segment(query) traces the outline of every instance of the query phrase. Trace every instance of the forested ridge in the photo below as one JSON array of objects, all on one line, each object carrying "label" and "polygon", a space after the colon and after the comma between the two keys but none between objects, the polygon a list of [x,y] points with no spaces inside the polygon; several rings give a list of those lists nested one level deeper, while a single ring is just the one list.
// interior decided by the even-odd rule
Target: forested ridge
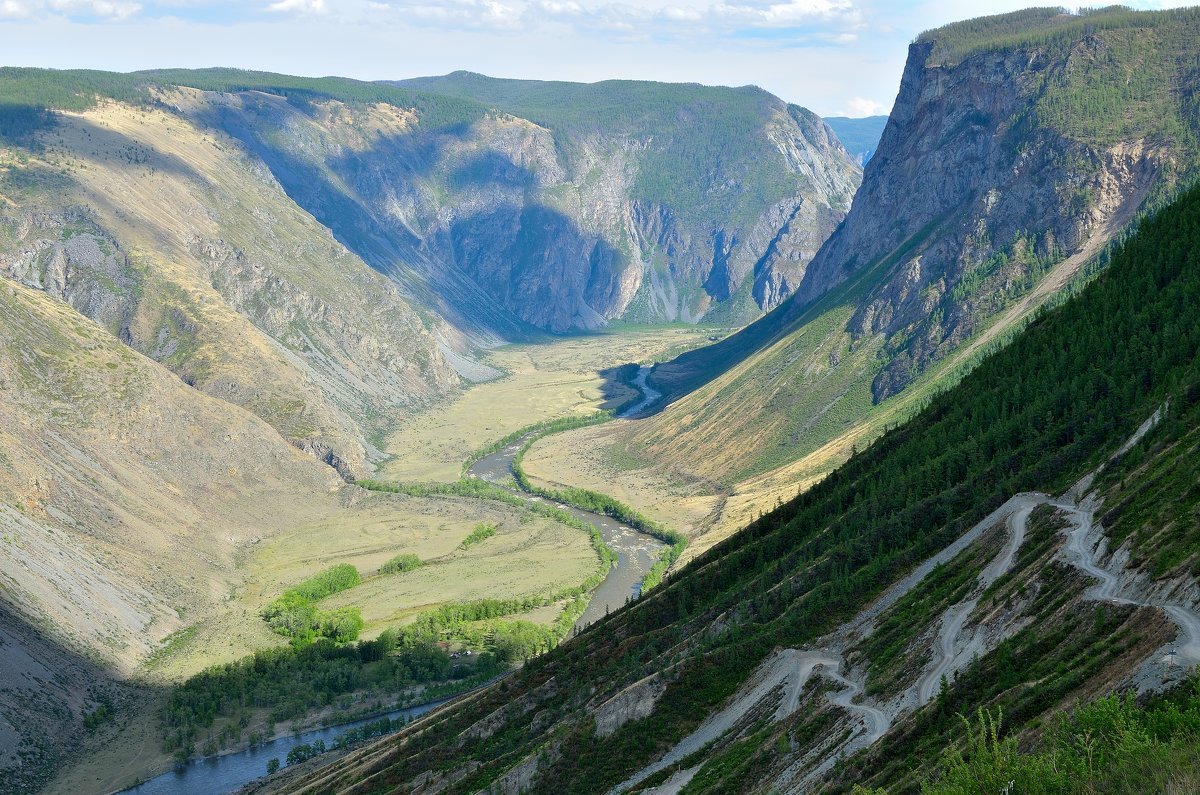
[{"label": "forested ridge", "polygon": [[[479,789],[539,748],[546,760],[531,789],[538,792],[593,792],[615,785],[697,726],[774,647],[803,645],[850,617],[889,583],[956,537],[1013,494],[1025,491],[1060,491],[1109,456],[1147,416],[1166,404],[1169,418],[1194,404],[1200,373],[1200,197],[1193,189],[1140,227],[1112,256],[1111,265],[1086,289],[1062,306],[1041,315],[1007,347],[990,357],[953,389],[934,398],[919,415],[855,456],[830,477],[708,552],[644,599],[592,626],[463,709],[446,710],[373,757],[373,792],[400,788],[421,771],[450,769],[470,759],[474,768],[450,788],[453,792]],[[670,682],[655,711],[599,741],[585,707],[656,671]],[[504,705],[523,693],[558,722],[550,735],[532,730],[524,711]],[[1053,643],[1037,635],[1015,642],[1013,651],[1047,655],[1047,675],[1057,667]],[[495,709],[508,718],[487,736],[461,734],[472,722]],[[1026,718],[1054,706],[1053,693],[1028,700]],[[1098,628],[1119,627],[1129,616],[1115,614],[1093,621]]]}]

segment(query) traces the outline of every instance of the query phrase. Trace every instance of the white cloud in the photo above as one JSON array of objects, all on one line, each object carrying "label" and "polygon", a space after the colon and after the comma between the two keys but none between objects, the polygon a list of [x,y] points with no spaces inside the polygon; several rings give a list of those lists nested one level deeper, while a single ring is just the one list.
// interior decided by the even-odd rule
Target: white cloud
[{"label": "white cloud", "polygon": [[451,29],[504,29],[514,27],[520,23],[524,12],[524,4],[494,0],[444,0],[432,2],[428,0],[386,0],[382,2],[369,2],[368,9],[377,12],[384,12],[386,18],[394,22],[406,22]]},{"label": "white cloud", "polygon": [[850,0],[790,0],[789,2],[764,4],[758,3],[717,4],[708,9],[711,16],[736,23],[766,27],[787,26],[839,19],[857,18],[857,13]]},{"label": "white cloud", "polygon": [[886,115],[891,111],[889,105],[873,99],[856,96],[847,100],[845,107],[836,114],[830,114],[856,118],[869,116]]},{"label": "white cloud", "polygon": [[326,5],[325,0],[279,0],[266,7],[268,11],[280,13],[320,13],[326,11]]},{"label": "white cloud", "polygon": [[86,17],[110,20],[126,19],[138,13],[143,8],[140,3],[123,0],[0,0],[0,18],[13,19],[22,19],[43,16],[49,13],[56,13],[71,17]]},{"label": "white cloud", "polygon": [[750,0],[739,2],[696,2],[692,0],[675,0],[666,4],[651,2],[632,4],[620,2],[581,2],[577,0],[530,0],[521,19],[525,24],[558,23],[582,32],[612,32],[634,37],[663,39],[687,37],[707,38],[746,34],[751,31],[761,31],[763,35],[784,36],[791,32],[835,44],[846,43],[851,30],[861,27],[863,15],[852,0],[788,0],[784,2],[765,2]]},{"label": "white cloud", "polygon": [[0,18],[17,19],[25,18],[31,15],[31,10],[28,3],[20,2],[16,0],[2,0],[0,3]]}]

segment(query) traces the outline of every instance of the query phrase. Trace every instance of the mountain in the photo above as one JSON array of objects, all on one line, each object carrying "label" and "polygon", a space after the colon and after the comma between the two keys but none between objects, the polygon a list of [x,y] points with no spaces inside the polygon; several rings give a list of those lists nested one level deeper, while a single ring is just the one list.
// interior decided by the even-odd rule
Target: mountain
[{"label": "mountain", "polygon": [[[718,792],[845,791],[857,783],[903,793],[956,773],[954,753],[942,754],[963,733],[961,717],[987,708],[980,731],[989,749],[998,715],[1014,744],[971,759],[976,779],[1006,781],[1017,742],[1091,736],[1096,748],[1142,748],[1099,765],[1056,765],[1056,777],[1028,791],[1081,792],[1082,782],[1119,773],[1155,790],[1194,774],[1195,735],[1168,729],[1127,737],[1114,727],[1150,722],[1112,700],[1070,718],[1063,709],[1123,687],[1147,693],[1185,683],[1200,658],[1200,606],[1195,444],[1200,433],[1200,331],[1191,308],[1200,303],[1200,190],[1191,190],[1139,228],[1112,256],[1111,265],[1073,299],[1039,316],[1023,332],[905,424],[890,431],[816,486],[744,528],[646,595],[500,682],[414,723],[397,736],[351,752],[323,768],[298,768],[255,791],[324,792],[605,792],[651,791]],[[1197,712],[1187,684],[1174,702]]]},{"label": "mountain", "polygon": [[[620,432],[615,446],[638,451],[647,467],[680,470],[682,478],[699,477],[732,494],[728,503],[764,508],[818,477],[957,378],[1042,306],[1071,290],[1102,266],[1105,247],[1146,208],[1159,205],[1194,174],[1200,122],[1191,92],[1200,80],[1188,53],[1200,26],[1200,13],[1193,10],[1145,13],[1109,9],[1080,16],[1037,10],[964,23],[922,35],[912,46],[893,113],[847,218],[817,253],[791,299],[735,335],[657,366],[650,379],[671,404],[656,417]],[[719,519],[725,533],[736,525]]]},{"label": "mountain", "polygon": [[[811,112],[750,86],[736,89],[633,81],[607,81],[593,84],[495,79],[465,71],[449,75],[400,81],[394,85],[465,100],[532,124],[543,148],[540,159],[518,158],[530,183],[522,187],[515,172],[500,180],[499,162],[470,164],[482,178],[492,174],[493,194],[503,205],[477,220],[462,219],[473,226],[443,230],[453,242],[469,234],[489,241],[496,251],[455,250],[456,261],[484,283],[516,286],[508,262],[515,261],[541,283],[558,281],[558,272],[580,257],[563,249],[553,215],[596,242],[588,284],[607,279],[607,294],[585,294],[588,307],[599,316],[638,321],[748,320],[782,300],[795,286],[808,260],[845,214],[861,175],[828,127]],[[599,319],[580,318],[535,319],[536,324],[556,330],[595,326]],[[502,298],[507,307],[522,300],[513,292]]]},{"label": "mountain", "polygon": [[[373,441],[397,420],[470,381],[498,375],[477,362],[478,347],[536,338],[540,332],[597,329],[616,317],[633,322],[749,318],[780,301],[797,281],[796,274],[845,213],[860,174],[820,119],[759,90],[641,83],[526,85],[454,76],[424,81],[442,93],[332,78],[312,79],[230,70],[163,70],[130,74],[3,69],[0,133],[12,149],[6,163],[0,272],[65,300],[197,387],[254,411],[299,446],[351,477],[368,475],[379,456]],[[454,93],[477,85],[510,87],[541,123]]]},{"label": "mountain", "polygon": [[[345,482],[373,474],[384,435],[472,383],[501,375],[479,360],[485,347],[626,320],[695,319],[703,311],[755,314],[753,279],[777,292],[787,269],[758,263],[785,222],[808,231],[813,252],[847,208],[860,172],[816,116],[757,91],[632,84],[613,88],[608,101],[643,100],[611,131],[593,127],[609,110],[583,107],[569,136],[473,100],[379,84],[222,70],[115,73],[0,68],[0,339],[0,540],[0,668],[18,673],[0,685],[0,778],[15,791],[35,791],[71,753],[101,752],[118,730],[105,721],[121,713],[121,731],[144,731],[139,764],[169,764],[170,755],[141,719],[154,710],[160,686],[248,652],[286,643],[253,617],[258,598],[293,585],[312,558],[283,573],[255,567],[263,552],[369,535],[355,550],[377,569],[400,528],[438,528],[501,515],[515,527],[521,512],[365,492]],[[86,780],[116,785],[127,773],[96,768]]]},{"label": "mountain", "polygon": [[[464,379],[455,369],[454,329],[402,295],[396,285],[368,266],[290,199],[267,167],[224,135],[157,106],[110,102],[80,103],[82,109],[54,113],[41,137],[5,149],[5,168],[0,184],[5,200],[0,217],[0,274],[68,303],[134,349],[171,368],[185,383],[257,414],[298,447],[335,466],[345,477],[365,476],[378,456],[370,440],[398,416],[456,388]],[[14,94],[45,76],[21,71],[8,77]]]},{"label": "mountain", "polygon": [[336,508],[341,480],[333,470],[294,448],[257,416],[192,387],[164,367],[138,353],[97,324],[46,293],[6,280],[0,288],[0,421],[0,534],[3,540],[0,568],[5,597],[0,606],[0,658],[7,675],[0,694],[0,774],[11,791],[25,791],[30,779],[45,775],[83,739],[84,717],[106,703],[110,710],[128,699],[141,664],[163,640],[193,621],[214,613],[236,582],[235,560],[259,539]]},{"label": "mountain", "polygon": [[851,117],[824,117],[824,121],[829,125],[848,152],[864,166],[874,154],[887,122],[888,116]]}]

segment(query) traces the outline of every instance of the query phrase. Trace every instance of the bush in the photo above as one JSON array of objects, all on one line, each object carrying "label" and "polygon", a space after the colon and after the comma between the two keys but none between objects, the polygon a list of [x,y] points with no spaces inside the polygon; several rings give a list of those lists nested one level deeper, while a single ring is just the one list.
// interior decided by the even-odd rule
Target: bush
[{"label": "bush", "polygon": [[414,554],[400,554],[384,563],[380,569],[380,574],[401,573],[415,570],[425,564]]},{"label": "bush", "polygon": [[306,645],[320,636],[341,643],[355,640],[363,625],[361,616],[356,608],[344,608],[328,612],[319,610],[313,602],[361,583],[360,573],[351,565],[341,563],[289,589],[263,609],[261,615],[273,631],[290,639],[294,645]]},{"label": "bush", "polygon": [[461,545],[463,549],[467,549],[495,535],[499,526],[495,524],[481,523],[476,525],[472,532],[465,538]]}]

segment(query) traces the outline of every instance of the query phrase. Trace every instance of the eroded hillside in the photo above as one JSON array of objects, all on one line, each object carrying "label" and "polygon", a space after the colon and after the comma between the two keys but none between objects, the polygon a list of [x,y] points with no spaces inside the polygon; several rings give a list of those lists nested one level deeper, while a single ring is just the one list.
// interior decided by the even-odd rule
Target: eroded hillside
[{"label": "eroded hillside", "polygon": [[1001,706],[1010,732],[1033,732],[1064,705],[1123,686],[1152,691],[1181,680],[1200,658],[1197,616],[1195,491],[1186,471],[1173,473],[1194,440],[1200,367],[1195,319],[1178,308],[1195,305],[1200,284],[1200,192],[1193,190],[1148,222],[1113,257],[1112,265],[1079,295],[1041,318],[904,425],[890,431],[819,484],[710,550],[655,590],[492,688],[418,722],[397,737],[354,752],[324,769],[301,771],[278,782],[277,790],[314,792],[472,792],[491,787],[507,792],[596,792],[662,785],[672,792],[844,790],[859,780],[913,792],[959,724],[954,714]]},{"label": "eroded hillside", "polygon": [[60,115],[34,148],[14,147],[6,152],[0,269],[13,280],[45,291],[102,324],[111,334],[174,371],[188,384],[259,415],[296,446],[335,466],[344,476],[365,476],[378,453],[369,443],[400,415],[461,383],[444,354],[437,323],[421,316],[389,281],[369,268],[289,199],[269,172],[226,137],[159,110],[106,102],[93,110]]}]

